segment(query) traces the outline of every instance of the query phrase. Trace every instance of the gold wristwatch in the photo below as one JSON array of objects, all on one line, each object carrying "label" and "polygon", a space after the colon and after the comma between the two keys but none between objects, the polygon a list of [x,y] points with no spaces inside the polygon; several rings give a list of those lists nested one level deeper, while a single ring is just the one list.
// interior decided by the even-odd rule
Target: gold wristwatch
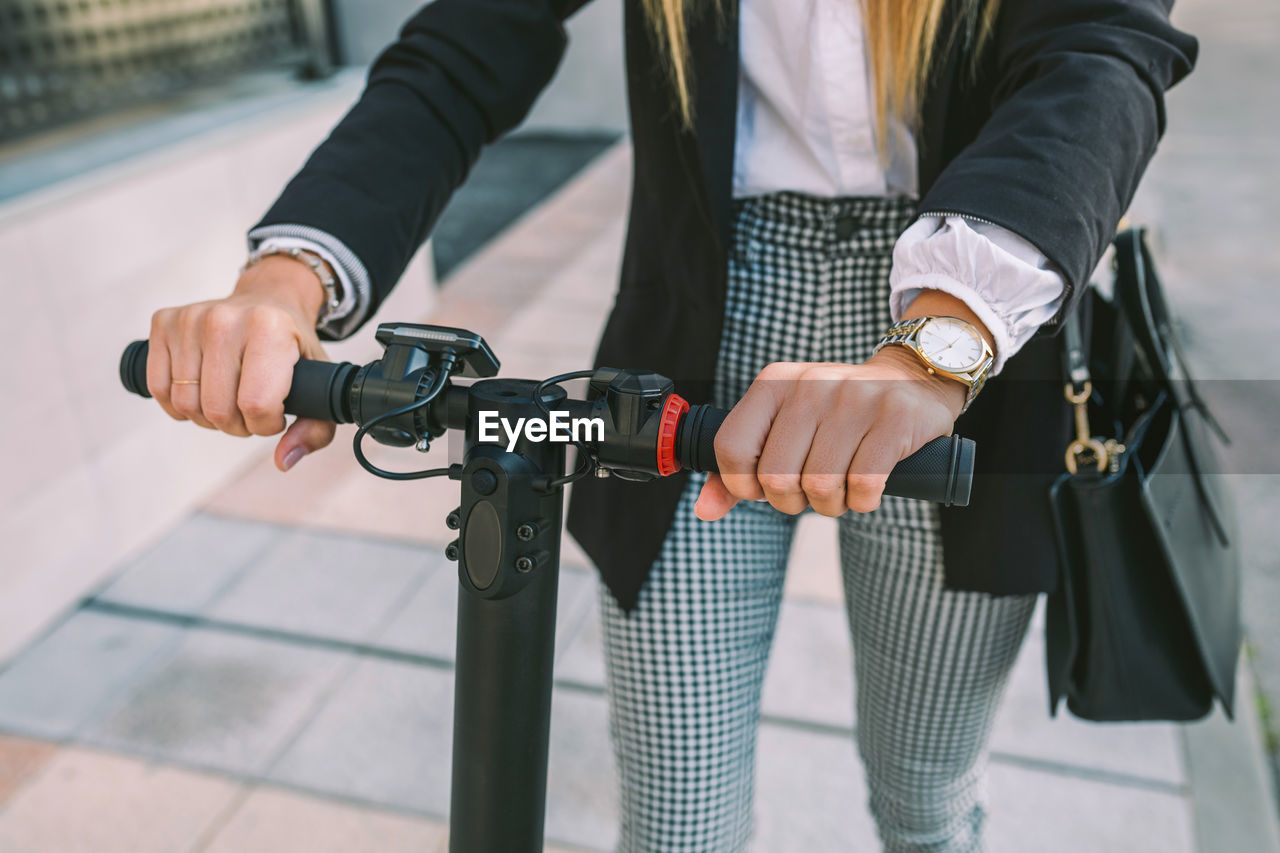
[{"label": "gold wristwatch", "polygon": [[878,344],[875,352],[888,345],[901,345],[914,352],[925,364],[929,373],[951,378],[964,384],[969,389],[963,411],[969,407],[986,381],[994,360],[994,354],[989,344],[972,324],[958,318],[942,316],[925,316],[902,321],[890,327]]}]

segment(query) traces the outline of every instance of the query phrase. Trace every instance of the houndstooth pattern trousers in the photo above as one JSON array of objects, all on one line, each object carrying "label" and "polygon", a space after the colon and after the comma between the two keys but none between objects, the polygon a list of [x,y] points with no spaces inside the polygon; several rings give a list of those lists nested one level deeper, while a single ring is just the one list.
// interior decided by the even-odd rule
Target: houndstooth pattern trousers
[{"label": "houndstooth pattern trousers", "polygon": [[[692,508],[704,478],[694,475],[689,483],[635,610],[625,615],[603,585],[601,590],[611,734],[620,775],[621,853],[726,853],[747,848],[751,827],[755,743],[763,679],[781,602],[785,570],[796,519],[762,503],[742,503],[715,524],[697,521]],[[838,521],[840,561],[855,663],[857,746],[866,770],[872,810],[886,851],[950,853],[982,850],[985,748],[995,710],[1033,612],[1035,596],[1000,597],[945,589],[937,507],[923,502],[887,497],[872,514],[848,513]],[[826,200],[782,193],[736,202],[725,321],[715,381],[716,404],[732,406],[764,365],[779,361],[865,361],[888,324],[888,276],[893,244],[913,216],[908,200],[869,198]]]}]

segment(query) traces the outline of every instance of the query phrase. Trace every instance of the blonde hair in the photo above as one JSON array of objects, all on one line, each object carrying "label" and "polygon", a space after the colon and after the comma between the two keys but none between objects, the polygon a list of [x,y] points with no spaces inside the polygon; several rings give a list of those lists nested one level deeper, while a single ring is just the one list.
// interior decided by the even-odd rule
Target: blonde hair
[{"label": "blonde hair", "polygon": [[[883,153],[886,146],[890,116],[918,131],[924,94],[946,0],[845,0],[861,3],[875,100],[876,138]],[[720,0],[641,0],[650,24],[657,37],[661,59],[666,67],[684,127],[692,127],[694,108],[691,95],[692,77],[688,48],[688,25],[692,14],[705,12],[694,5],[709,1],[720,14]],[[1000,0],[950,0],[961,5],[956,30],[965,32],[973,45],[974,63],[991,35]]]}]

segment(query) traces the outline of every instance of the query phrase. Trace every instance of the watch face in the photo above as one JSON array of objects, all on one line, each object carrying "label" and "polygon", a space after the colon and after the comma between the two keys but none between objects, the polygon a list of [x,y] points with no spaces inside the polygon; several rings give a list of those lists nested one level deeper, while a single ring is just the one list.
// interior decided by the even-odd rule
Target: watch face
[{"label": "watch face", "polygon": [[926,323],[918,333],[917,340],[921,352],[934,365],[950,372],[962,373],[979,366],[985,357],[982,339],[972,327],[961,321],[949,318],[935,318]]}]

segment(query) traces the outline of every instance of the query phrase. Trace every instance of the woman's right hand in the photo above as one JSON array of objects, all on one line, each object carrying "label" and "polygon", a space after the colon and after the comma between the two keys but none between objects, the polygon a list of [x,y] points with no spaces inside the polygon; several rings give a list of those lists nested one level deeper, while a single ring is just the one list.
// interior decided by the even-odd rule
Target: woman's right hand
[{"label": "woman's right hand", "polygon": [[[300,358],[328,360],[315,331],[315,321],[326,294],[315,273],[303,263],[286,256],[267,256],[244,272],[230,297],[157,311],[152,317],[147,374],[148,391],[171,417],[238,436],[273,435],[285,430],[284,401],[291,386],[293,366]],[[299,418],[285,432],[275,449],[275,465],[285,472],[305,455],[331,443],[336,427],[328,422]]]}]

